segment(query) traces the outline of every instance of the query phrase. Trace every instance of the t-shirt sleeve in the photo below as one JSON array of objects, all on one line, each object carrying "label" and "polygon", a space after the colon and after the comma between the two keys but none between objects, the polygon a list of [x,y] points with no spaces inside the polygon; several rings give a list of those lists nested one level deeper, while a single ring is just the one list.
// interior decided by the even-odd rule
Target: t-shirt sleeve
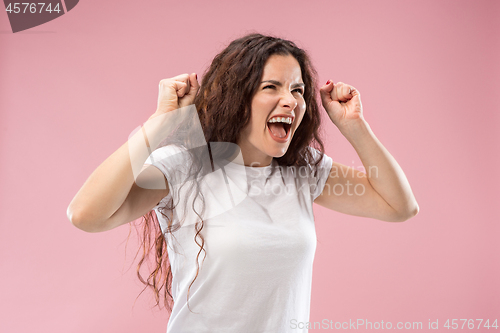
[{"label": "t-shirt sleeve", "polygon": [[[311,180],[311,194],[313,201],[322,193],[331,170],[333,162],[332,158],[323,153],[323,158],[316,168],[316,173],[313,173]],[[315,160],[319,157],[320,153],[316,149],[312,148],[313,156]]]},{"label": "t-shirt sleeve", "polygon": [[152,165],[158,168],[165,176],[168,180],[168,176],[167,178],[169,172],[167,164],[167,160],[169,156],[173,154],[172,150],[167,146],[165,146],[155,150],[151,153],[147,159],[144,164],[147,165]]},{"label": "t-shirt sleeve", "polygon": [[[153,208],[156,212],[157,218],[164,233],[168,228],[169,221],[162,215],[169,214],[169,219],[173,218],[172,212],[164,209],[171,200],[177,203],[179,195],[179,187],[186,179],[188,163],[187,164],[188,154],[186,150],[173,145],[161,147],[153,151],[145,161],[144,165],[152,165],[159,169],[164,175],[167,180],[169,189],[169,193]],[[181,209],[177,207],[176,210]]]},{"label": "t-shirt sleeve", "polygon": [[168,146],[164,146],[157,149],[152,152],[147,159],[144,164],[152,165],[159,169],[163,173],[169,184],[169,186],[177,185],[183,181],[185,181],[185,177],[187,173],[187,164],[188,155],[187,151],[175,146],[172,145]]}]

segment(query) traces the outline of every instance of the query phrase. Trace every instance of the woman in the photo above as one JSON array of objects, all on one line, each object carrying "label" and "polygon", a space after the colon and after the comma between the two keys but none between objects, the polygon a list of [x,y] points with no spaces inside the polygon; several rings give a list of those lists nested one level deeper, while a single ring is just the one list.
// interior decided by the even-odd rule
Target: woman
[{"label": "woman", "polygon": [[154,288],[158,303],[160,290],[164,287],[165,300],[174,299],[167,332],[297,332],[297,322],[308,322],[313,258],[316,246],[312,202],[343,213],[393,222],[404,221],[417,214],[418,206],[405,175],[395,160],[376,138],[363,116],[360,94],[354,87],[340,82],[335,84],[329,80],[320,89],[322,104],[329,117],[356,150],[368,174],[335,162],[323,153],[323,145],[319,136],[320,110],[316,100],[316,74],[306,53],[290,41],[258,34],[250,34],[234,41],[215,58],[199,86],[196,74],[185,74],[161,81],[157,109],[144,126],[95,170],[68,206],[68,216],[74,225],[88,232],[106,231],[144,216],[144,257],[149,250],[150,232],[155,232],[156,268],[144,282]]}]

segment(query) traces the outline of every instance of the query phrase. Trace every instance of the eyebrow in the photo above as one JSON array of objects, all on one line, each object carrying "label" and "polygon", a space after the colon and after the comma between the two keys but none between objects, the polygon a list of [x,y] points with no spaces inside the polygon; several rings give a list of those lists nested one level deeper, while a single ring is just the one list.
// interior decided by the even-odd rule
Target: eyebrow
[{"label": "eyebrow", "polygon": [[[260,83],[264,83],[268,82],[276,85],[281,87],[282,85],[282,83],[278,81],[274,80],[265,80],[267,81],[263,81]],[[297,83],[292,85],[292,88],[296,87],[300,87],[305,88],[305,84],[303,83]]]}]

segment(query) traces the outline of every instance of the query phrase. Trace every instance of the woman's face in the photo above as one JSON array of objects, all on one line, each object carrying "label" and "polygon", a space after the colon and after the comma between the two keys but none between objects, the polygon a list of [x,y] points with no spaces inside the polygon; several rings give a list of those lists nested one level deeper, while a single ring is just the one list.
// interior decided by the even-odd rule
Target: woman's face
[{"label": "woman's face", "polygon": [[303,95],[305,87],[301,75],[301,69],[297,60],[291,55],[273,55],[268,58],[264,67],[261,83],[251,102],[251,114],[249,123],[241,132],[238,142],[246,166],[266,166],[270,164],[273,157],[280,157],[285,154],[292,139],[294,133],[300,124],[306,108],[306,104]]}]

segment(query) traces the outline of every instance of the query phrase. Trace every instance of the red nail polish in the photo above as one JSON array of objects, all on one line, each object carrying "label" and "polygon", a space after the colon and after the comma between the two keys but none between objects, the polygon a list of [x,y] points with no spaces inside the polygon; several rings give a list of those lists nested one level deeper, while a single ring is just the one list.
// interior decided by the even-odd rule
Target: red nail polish
[{"label": "red nail polish", "polygon": [[326,83],[327,86],[331,81],[332,80],[328,80]]}]

